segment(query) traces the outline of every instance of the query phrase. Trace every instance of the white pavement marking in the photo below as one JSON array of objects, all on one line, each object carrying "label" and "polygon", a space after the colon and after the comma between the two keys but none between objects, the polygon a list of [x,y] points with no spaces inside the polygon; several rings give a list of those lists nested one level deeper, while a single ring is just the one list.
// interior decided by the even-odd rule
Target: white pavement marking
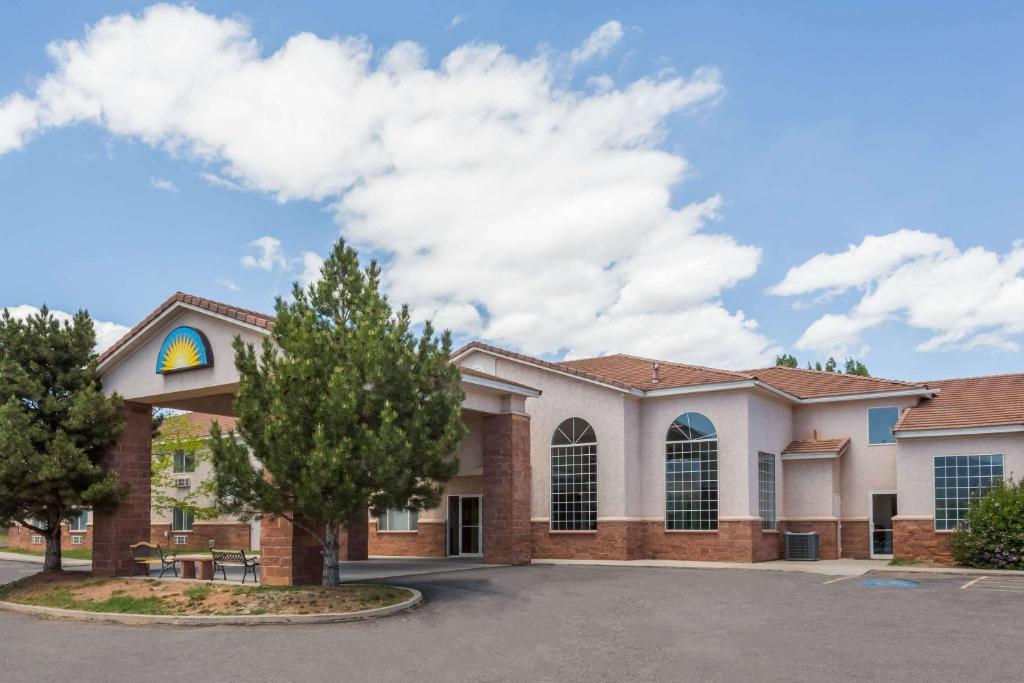
[{"label": "white pavement marking", "polygon": [[845,580],[852,578],[857,578],[853,576],[843,576],[841,577],[835,578],[830,580],[823,583],[823,585],[825,585]]}]

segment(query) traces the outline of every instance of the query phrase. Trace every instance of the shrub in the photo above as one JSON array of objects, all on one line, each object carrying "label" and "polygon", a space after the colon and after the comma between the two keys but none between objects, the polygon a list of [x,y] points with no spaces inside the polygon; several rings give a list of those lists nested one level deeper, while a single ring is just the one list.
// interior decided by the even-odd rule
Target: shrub
[{"label": "shrub", "polygon": [[950,537],[950,546],[954,559],[960,564],[983,568],[1010,569],[1024,569],[1024,480],[1017,482],[1001,482],[993,489],[973,502],[967,514],[966,523]]}]

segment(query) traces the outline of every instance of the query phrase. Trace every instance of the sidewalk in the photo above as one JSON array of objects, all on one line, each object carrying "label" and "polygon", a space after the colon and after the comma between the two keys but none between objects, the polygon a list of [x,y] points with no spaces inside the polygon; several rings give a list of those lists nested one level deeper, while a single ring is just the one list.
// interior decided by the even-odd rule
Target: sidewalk
[{"label": "sidewalk", "polygon": [[[9,561],[31,563],[43,565],[45,557],[18,553],[4,552],[0,549],[0,560]],[[78,559],[62,558],[62,567],[91,567],[91,561]]]},{"label": "sidewalk", "polygon": [[654,567],[696,569],[718,569],[798,572],[832,576],[859,576],[872,572],[939,574],[951,574],[981,576],[1024,576],[1024,571],[1016,570],[993,570],[953,567],[890,566],[887,560],[865,560],[855,559],[823,560],[810,562],[780,560],[752,563],[655,560],[637,560],[627,561],[605,560],[578,560],[534,559],[533,564],[614,566],[629,567]]}]

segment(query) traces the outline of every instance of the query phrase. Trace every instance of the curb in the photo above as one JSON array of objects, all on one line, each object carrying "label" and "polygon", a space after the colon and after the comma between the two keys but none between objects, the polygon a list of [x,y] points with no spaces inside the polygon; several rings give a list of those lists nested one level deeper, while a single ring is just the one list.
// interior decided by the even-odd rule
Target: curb
[{"label": "curb", "polygon": [[902,566],[898,565],[869,570],[873,572],[898,573],[940,574],[953,575],[988,576],[1024,576],[1024,570],[989,569],[953,566],[945,567]]},{"label": "curb", "polygon": [[414,594],[408,600],[390,606],[354,612],[295,615],[271,615],[181,616],[102,613],[27,605],[0,601],[0,610],[64,620],[135,625],[202,626],[243,626],[333,623],[362,620],[386,616],[411,608],[422,601],[422,594],[416,589],[397,586]]},{"label": "curb", "polygon": [[[32,555],[26,555],[18,553],[5,552],[0,547],[0,560],[44,565],[44,558]],[[91,566],[91,560],[83,560],[66,558],[62,558],[62,566],[69,567],[76,567]]]}]

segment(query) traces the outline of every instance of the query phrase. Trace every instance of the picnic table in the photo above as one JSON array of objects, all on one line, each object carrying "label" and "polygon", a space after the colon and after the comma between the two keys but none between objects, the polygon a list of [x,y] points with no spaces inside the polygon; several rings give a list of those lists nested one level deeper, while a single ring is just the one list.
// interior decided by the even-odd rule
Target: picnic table
[{"label": "picnic table", "polygon": [[206,554],[185,554],[175,556],[179,562],[180,572],[180,578],[195,578],[205,580],[213,580],[213,556]]}]

